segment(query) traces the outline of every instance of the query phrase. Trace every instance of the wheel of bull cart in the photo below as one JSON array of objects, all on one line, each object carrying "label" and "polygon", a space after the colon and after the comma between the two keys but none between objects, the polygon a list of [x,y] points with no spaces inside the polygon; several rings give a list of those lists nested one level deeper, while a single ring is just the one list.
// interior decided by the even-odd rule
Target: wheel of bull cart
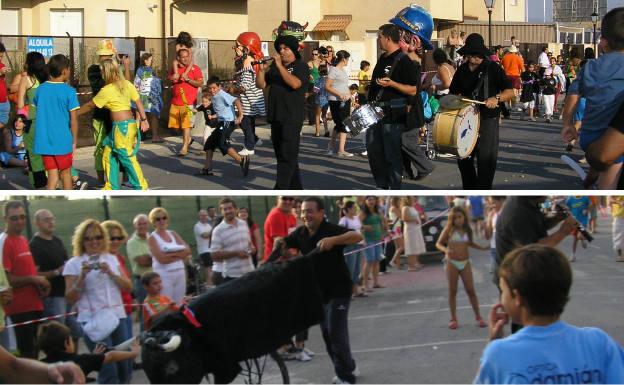
[{"label": "wheel of bull cart", "polygon": [[430,149],[426,151],[426,155],[428,159],[433,160],[437,157],[437,153],[434,149]]},{"label": "wheel of bull cart", "polygon": [[[287,366],[281,356],[277,352],[273,352],[257,358],[245,360],[239,363],[242,369],[238,376],[231,382],[234,384],[260,384],[264,383],[271,384],[289,384],[290,382]],[[210,383],[215,383],[212,375],[207,375],[206,380]]]}]

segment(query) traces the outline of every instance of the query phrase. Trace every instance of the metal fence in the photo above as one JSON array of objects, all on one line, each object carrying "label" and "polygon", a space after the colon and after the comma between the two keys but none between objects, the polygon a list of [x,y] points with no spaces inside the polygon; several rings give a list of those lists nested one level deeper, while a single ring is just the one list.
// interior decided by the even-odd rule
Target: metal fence
[{"label": "metal fence", "polygon": [[[133,231],[132,219],[139,213],[148,213],[153,207],[164,207],[169,212],[170,222],[170,228],[174,230],[189,244],[196,256],[196,244],[193,231],[193,227],[197,220],[197,214],[200,209],[205,209],[210,206],[218,207],[218,202],[222,197],[208,196],[158,196],[136,197],[111,197],[103,196],[99,198],[87,199],[76,199],[65,197],[22,196],[13,198],[23,202],[26,208],[27,216],[27,228],[24,235],[30,239],[36,230],[33,220],[34,214],[39,209],[47,209],[53,212],[56,218],[56,226],[55,233],[64,243],[68,251],[71,251],[71,238],[75,228],[79,223],[88,218],[93,218],[101,221],[111,219],[119,221],[130,235]],[[263,233],[263,225],[267,215],[276,202],[276,196],[239,196],[230,198],[236,201],[238,207],[248,207],[251,217]],[[333,221],[337,220],[338,215],[335,203],[335,197],[324,197],[327,215]],[[5,226],[4,218],[0,215],[0,225],[3,230]],[[0,202],[0,209],[5,204],[8,199]],[[125,255],[125,247],[121,252]]]}]

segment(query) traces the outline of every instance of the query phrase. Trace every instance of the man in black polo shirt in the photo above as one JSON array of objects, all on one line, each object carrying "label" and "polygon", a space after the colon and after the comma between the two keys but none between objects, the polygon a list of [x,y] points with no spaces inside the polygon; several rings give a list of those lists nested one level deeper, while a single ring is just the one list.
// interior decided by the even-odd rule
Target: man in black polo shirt
[{"label": "man in black polo shirt", "polygon": [[355,383],[356,365],[351,354],[348,327],[348,313],[350,304],[352,283],[343,252],[345,246],[357,244],[363,239],[360,233],[348,230],[325,220],[324,204],[319,197],[309,197],[304,200],[302,205],[301,216],[304,226],[299,227],[281,241],[269,259],[273,260],[279,255],[285,255],[285,248],[297,248],[304,256],[318,247],[324,254],[322,258],[315,258],[314,263],[324,304],[325,317],[321,324],[321,328],[327,351],[334,365],[336,376],[334,383]]},{"label": "man in black polo shirt", "polygon": [[[547,216],[540,211],[540,204],[546,200],[546,196],[513,196],[506,200],[496,222],[496,266],[493,276],[493,283],[499,288],[499,281],[498,268],[507,254],[516,248],[536,243],[548,246],[555,247],[576,228],[576,220],[571,216],[566,217],[561,214],[554,216]],[[551,229],[562,222],[558,230],[549,235],[547,231]],[[512,332],[519,330],[520,325],[512,324]]]},{"label": "man in black polo shirt", "polygon": [[[470,157],[458,160],[458,165],[461,175],[464,189],[492,189],[493,181],[497,162],[499,142],[499,123],[500,111],[499,104],[511,100],[514,96],[514,92],[511,82],[498,64],[489,61],[490,53],[484,44],[483,37],[476,33],[468,36],[464,46],[457,52],[465,58],[466,62],[459,67],[454,76],[450,88],[450,93],[463,96],[470,99],[485,101],[487,105],[480,105],[480,123],[479,138],[475,148]],[[476,156],[477,166],[475,171],[474,162]]]},{"label": "man in black polo shirt", "polygon": [[381,124],[375,125],[366,131],[366,143],[371,171],[377,187],[383,189],[401,190],[402,171],[403,167],[401,154],[402,144],[402,135],[407,123],[407,110],[408,98],[417,95],[420,80],[411,59],[402,52],[399,44],[401,33],[400,28],[393,24],[386,24],[379,27],[378,38],[381,49],[385,51],[378,61],[374,69],[367,99],[372,102],[380,95],[379,102],[386,104],[383,108],[385,115]]},{"label": "man in black polo shirt", "polygon": [[[611,122],[610,127],[599,139],[591,144],[586,152],[587,161],[593,169],[600,171],[604,170],[609,166],[615,163],[617,159],[624,156],[624,102],[619,111]],[[622,172],[618,184],[618,190],[624,189],[624,172]]]},{"label": "man in black polo shirt", "polygon": [[276,183],[274,189],[283,189],[296,190],[303,189],[298,162],[300,139],[304,118],[305,95],[310,74],[309,68],[306,63],[302,62],[299,52],[299,41],[293,36],[280,36],[274,41],[275,51],[272,65],[264,64],[257,75],[256,82],[257,87],[263,89],[269,86],[267,121],[271,124],[271,138],[277,160],[277,170]]}]

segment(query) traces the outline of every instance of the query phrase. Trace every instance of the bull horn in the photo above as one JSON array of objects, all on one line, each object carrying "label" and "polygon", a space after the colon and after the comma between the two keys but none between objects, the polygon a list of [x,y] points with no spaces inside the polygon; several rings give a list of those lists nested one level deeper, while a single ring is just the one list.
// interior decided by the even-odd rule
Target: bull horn
[{"label": "bull horn", "polygon": [[179,346],[181,343],[181,337],[176,334],[171,337],[167,343],[159,345],[165,352],[169,353],[176,350]]}]

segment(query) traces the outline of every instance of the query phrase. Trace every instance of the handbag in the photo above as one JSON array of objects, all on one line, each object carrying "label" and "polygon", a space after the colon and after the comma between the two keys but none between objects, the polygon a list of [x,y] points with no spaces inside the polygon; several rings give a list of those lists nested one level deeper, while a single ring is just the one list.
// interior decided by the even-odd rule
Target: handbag
[{"label": "handbag", "polygon": [[104,340],[113,333],[113,332],[118,326],[120,321],[116,314],[109,308],[103,308],[105,309],[100,309],[91,314],[91,319],[81,325],[84,332],[92,342],[99,342]]}]

